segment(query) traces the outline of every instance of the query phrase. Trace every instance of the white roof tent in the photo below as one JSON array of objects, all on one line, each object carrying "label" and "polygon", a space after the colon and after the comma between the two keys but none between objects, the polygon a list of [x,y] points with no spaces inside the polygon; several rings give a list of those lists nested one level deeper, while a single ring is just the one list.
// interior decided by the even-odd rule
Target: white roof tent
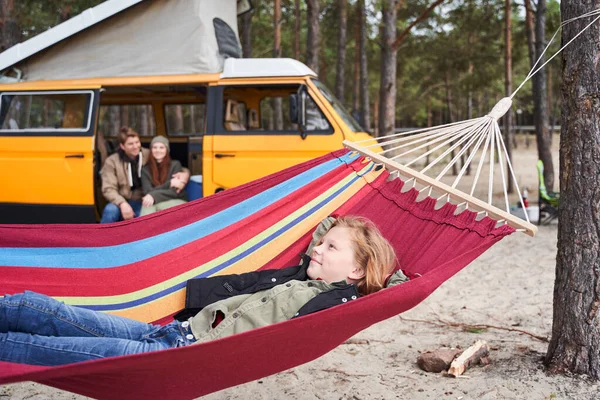
[{"label": "white roof tent", "polygon": [[0,74],[6,82],[8,77],[26,81],[88,78],[216,73],[223,72],[225,58],[241,56],[241,48],[238,37],[237,24],[237,14],[251,10],[250,0],[109,0],[41,34],[11,48],[0,54]]},{"label": "white roof tent", "polygon": [[229,58],[225,60],[223,72],[220,78],[242,78],[265,77],[280,77],[303,76],[312,76],[317,77],[316,73],[306,65],[296,60],[288,58],[253,58],[241,59]]}]

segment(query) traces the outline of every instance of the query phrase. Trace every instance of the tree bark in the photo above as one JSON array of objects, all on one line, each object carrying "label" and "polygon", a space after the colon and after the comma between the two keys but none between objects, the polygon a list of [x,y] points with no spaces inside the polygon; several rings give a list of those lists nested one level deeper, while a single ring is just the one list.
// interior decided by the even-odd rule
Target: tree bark
[{"label": "tree bark", "polygon": [[361,117],[360,124],[366,131],[370,131],[371,127],[369,82],[367,58],[367,36],[366,17],[365,0],[358,0],[357,4],[360,15],[360,22],[359,26],[360,38],[359,42],[360,64],[360,115]]},{"label": "tree bark", "polygon": [[356,10],[356,29],[354,51],[354,69],[353,102],[352,111],[355,118],[359,123],[361,122],[360,111],[359,113],[360,101],[360,53],[359,49],[360,35],[360,22],[361,14],[359,6],[361,5],[357,1]]},{"label": "tree bark", "polygon": [[[551,372],[570,372],[588,375],[596,379],[600,379],[600,316],[598,312],[600,305],[600,199],[598,189],[598,178],[600,174],[600,124],[597,117],[600,113],[599,95],[600,91],[600,72],[597,67],[597,55],[600,51],[600,44],[597,39],[600,34],[599,24],[593,24],[586,32],[564,50],[562,68],[562,108],[560,162],[560,195],[558,241],[552,334],[545,361]],[[573,0],[561,3],[561,16],[564,21],[597,9],[600,5],[600,1]],[[589,19],[583,19],[563,27],[562,42],[566,43],[589,23]]]},{"label": "tree bark", "polygon": [[[448,116],[448,123],[452,123],[456,120],[453,115],[452,102],[452,92],[450,82],[450,71],[446,69],[445,77],[446,99],[447,108]],[[458,175],[458,163],[452,163],[452,175]],[[455,156],[455,152],[453,149],[450,153],[450,160],[453,160]]]},{"label": "tree bark", "polygon": [[347,28],[347,13],[346,0],[338,0],[339,23],[338,40],[337,65],[336,66],[336,75],[335,94],[338,99],[344,103],[345,70],[346,54]]},{"label": "tree bark", "polygon": [[123,126],[130,127],[129,110],[129,106],[127,105],[123,105],[121,106],[120,107],[120,118],[121,126]]},{"label": "tree bark", "polygon": [[[547,190],[552,190],[554,185],[554,170],[551,152],[552,140],[552,133],[549,128],[548,123],[548,114],[546,104],[547,91],[546,88],[546,72],[543,68],[533,76],[534,120],[536,131],[538,153],[538,157],[544,162],[544,179]],[[536,59],[539,59],[545,47],[545,26],[546,0],[538,0],[537,7],[535,28],[536,46]],[[543,63],[542,59],[538,65]]]},{"label": "tree bark", "polygon": [[306,55],[306,65],[318,74],[319,70],[319,56],[320,42],[319,19],[319,0],[306,0],[307,4],[307,25],[308,23],[307,32]]},{"label": "tree bark", "polygon": [[243,58],[252,58],[252,42],[251,29],[253,12],[247,12],[241,16],[241,38],[242,50]]},{"label": "tree bark", "polygon": [[122,126],[121,123],[119,110],[119,106],[108,106],[108,131],[105,131],[104,134],[105,138],[110,136],[115,137],[119,131],[120,127]]},{"label": "tree bark", "polygon": [[15,13],[15,0],[0,0],[0,52],[1,52],[19,43],[22,39],[22,34],[18,25]]},{"label": "tree bark", "polygon": [[142,136],[150,136],[148,124],[149,114],[149,108],[152,106],[143,105],[139,107],[140,111],[138,118],[140,124],[139,127],[139,134]]},{"label": "tree bark", "polygon": [[273,58],[277,58],[281,57],[281,0],[274,0],[274,16],[273,20],[274,28],[274,39]]},{"label": "tree bark", "polygon": [[294,28],[294,58],[299,61],[300,55],[300,26],[301,20],[300,22],[301,15],[300,4],[300,0],[295,0],[294,17],[295,15]]},{"label": "tree bark", "polygon": [[[281,58],[281,0],[274,0],[274,41],[273,58]],[[283,120],[282,101],[281,97],[275,97],[274,100],[274,122],[276,130],[283,130]]]},{"label": "tree bark", "polygon": [[535,56],[536,52],[535,47],[535,39],[534,28],[535,30],[534,21],[534,12],[532,7],[531,0],[524,0],[525,7],[526,11],[525,16],[525,25],[527,38],[528,48],[528,52],[531,68],[535,63]]},{"label": "tree bark", "polygon": [[396,24],[397,11],[395,5],[395,0],[383,0],[382,23],[380,30],[382,51],[381,49],[381,68],[380,97],[379,134],[384,136],[394,133],[395,121],[396,72],[397,60],[397,50],[394,46],[397,31]]},{"label": "tree bark", "polygon": [[[512,93],[512,53],[511,30],[511,0],[505,0],[505,96],[509,98]],[[504,126],[504,142],[507,152],[506,156],[510,161],[512,158],[512,147],[513,139],[511,115],[511,109],[509,109],[504,116],[503,120]],[[514,192],[513,181],[508,171],[508,159],[506,168],[507,192],[512,193]]]},{"label": "tree bark", "polygon": [[174,117],[174,126],[173,133],[178,134],[182,134],[184,130],[183,112],[182,107],[181,105],[176,105],[174,108],[173,119]]}]

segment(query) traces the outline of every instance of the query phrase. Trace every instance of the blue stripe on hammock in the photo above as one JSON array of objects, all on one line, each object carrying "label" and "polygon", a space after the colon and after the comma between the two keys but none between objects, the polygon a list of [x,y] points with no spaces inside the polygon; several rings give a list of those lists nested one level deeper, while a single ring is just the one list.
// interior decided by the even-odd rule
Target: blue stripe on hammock
[{"label": "blue stripe on hammock", "polygon": [[[194,277],[199,278],[208,277],[234,264],[278,237],[311,215],[334,199],[365,174],[369,172],[375,167],[372,163],[367,170],[362,174],[357,173],[349,182],[313,207],[261,241],[231,259],[227,260],[211,269]],[[151,295],[127,302],[107,305],[87,305],[81,307],[92,310],[103,311],[119,310],[139,306],[158,299],[185,287],[187,282],[186,281],[170,287]]]},{"label": "blue stripe on hammock", "polygon": [[212,215],[202,220],[156,236],[120,245],[100,247],[23,248],[0,248],[0,265],[15,267],[75,268],[87,269],[100,268],[112,268],[140,261],[174,249],[209,235],[241,220],[276,202],[338,167],[342,164],[351,162],[359,156],[348,153],[338,159],[331,160],[316,166],[271,188],[218,213]]}]

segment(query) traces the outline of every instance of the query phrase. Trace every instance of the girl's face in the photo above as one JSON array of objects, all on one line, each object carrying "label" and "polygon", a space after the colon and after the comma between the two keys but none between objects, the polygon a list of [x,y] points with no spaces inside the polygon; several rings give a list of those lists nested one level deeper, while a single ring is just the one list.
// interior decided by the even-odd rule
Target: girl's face
[{"label": "girl's face", "polygon": [[349,283],[353,283],[364,276],[364,269],[357,264],[350,231],[348,228],[336,226],[329,230],[320,241],[319,245],[313,248],[313,253],[307,271],[308,277],[314,280],[321,279],[328,283],[344,280]]},{"label": "girl's face", "polygon": [[156,160],[156,161],[160,163],[166,156],[167,154],[167,149],[165,145],[163,143],[157,142],[152,145],[151,150],[153,156]]}]

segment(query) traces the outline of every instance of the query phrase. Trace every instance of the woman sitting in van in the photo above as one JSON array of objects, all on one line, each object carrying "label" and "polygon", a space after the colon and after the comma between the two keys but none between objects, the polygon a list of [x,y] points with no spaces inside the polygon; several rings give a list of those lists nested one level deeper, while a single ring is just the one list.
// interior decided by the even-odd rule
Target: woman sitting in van
[{"label": "woman sitting in van", "polygon": [[147,163],[142,170],[142,187],[144,194],[142,202],[141,216],[166,209],[187,202],[187,195],[185,190],[174,188],[172,182],[173,176],[183,170],[181,163],[177,160],[171,160],[169,153],[170,149],[169,142],[164,136],[155,136],[151,142],[150,149],[150,155]]}]

